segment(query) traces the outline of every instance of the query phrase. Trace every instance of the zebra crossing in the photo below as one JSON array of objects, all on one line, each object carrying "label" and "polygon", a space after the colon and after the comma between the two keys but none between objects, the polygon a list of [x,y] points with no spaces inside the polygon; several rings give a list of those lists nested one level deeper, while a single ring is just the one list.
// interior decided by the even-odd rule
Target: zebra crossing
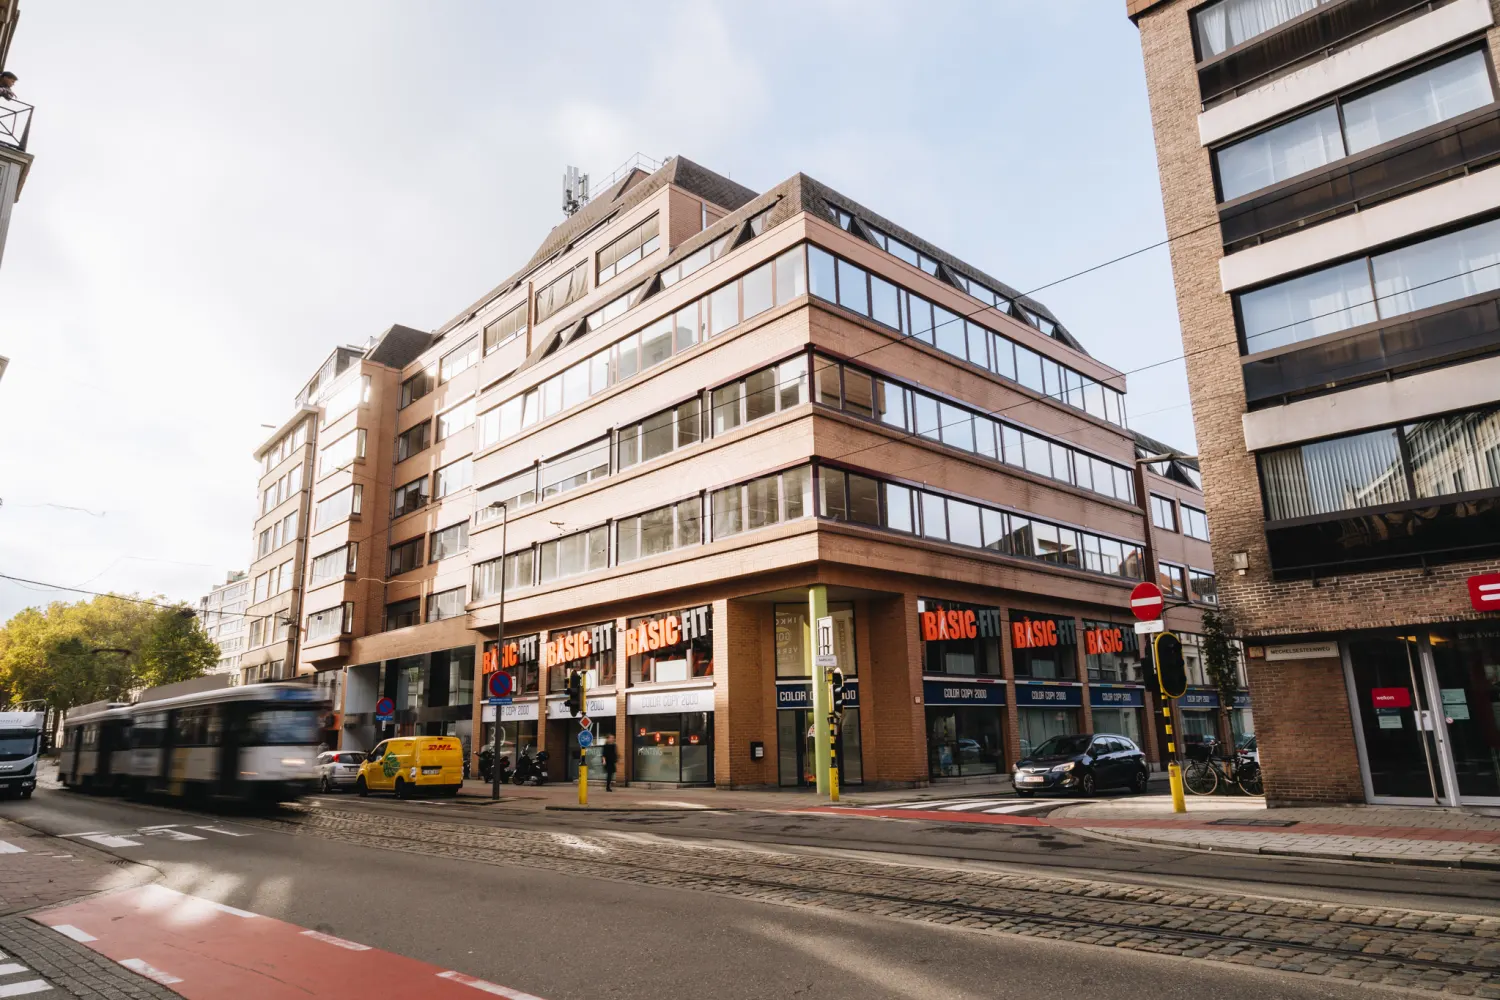
[{"label": "zebra crossing", "polygon": [[[99,830],[62,834],[61,837],[86,841],[100,847],[114,849],[142,847],[149,837],[179,843],[199,842],[221,838],[240,838],[254,835],[250,831],[230,829],[231,823],[205,825],[173,824],[160,824],[115,832],[104,830]],[[4,993],[0,991],[0,998],[5,997]],[[218,835],[211,838],[208,834]]]},{"label": "zebra crossing", "polygon": [[52,991],[54,987],[32,970],[0,951],[0,998],[20,997]]},{"label": "zebra crossing", "polygon": [[1022,815],[1049,810],[1058,806],[1091,803],[1099,800],[1082,798],[1036,799],[970,797],[954,799],[931,799],[889,803],[867,804],[860,808],[917,812],[954,813],[979,813],[991,815]]}]

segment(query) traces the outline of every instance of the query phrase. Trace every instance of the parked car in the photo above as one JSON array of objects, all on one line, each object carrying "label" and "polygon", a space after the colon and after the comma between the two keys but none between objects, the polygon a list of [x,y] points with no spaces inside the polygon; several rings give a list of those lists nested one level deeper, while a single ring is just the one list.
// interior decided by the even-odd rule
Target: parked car
[{"label": "parked car", "polygon": [[362,797],[373,791],[393,791],[397,798],[404,799],[421,794],[457,795],[463,780],[463,746],[457,737],[437,736],[420,736],[389,739],[381,743],[363,758],[355,782],[355,789]]},{"label": "parked car", "polygon": [[353,786],[366,755],[360,751],[328,751],[318,755],[319,787],[325,793]]},{"label": "parked car", "polygon": [[1054,735],[1015,765],[1013,783],[1018,796],[1029,797],[1040,791],[1073,791],[1090,796],[1102,788],[1126,787],[1139,794],[1147,790],[1149,768],[1144,754],[1128,737],[1112,734]]},{"label": "parked car", "polygon": [[1238,751],[1243,755],[1258,762],[1258,744],[1254,734],[1250,734],[1242,738],[1237,747]]}]

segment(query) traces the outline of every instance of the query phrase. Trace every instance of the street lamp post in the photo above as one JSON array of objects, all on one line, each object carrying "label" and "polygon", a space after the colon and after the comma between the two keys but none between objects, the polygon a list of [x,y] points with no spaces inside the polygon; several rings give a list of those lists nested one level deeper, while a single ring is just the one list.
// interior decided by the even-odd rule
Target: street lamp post
[{"label": "street lamp post", "polygon": [[[506,501],[496,501],[489,505],[490,509],[499,508],[502,516],[502,535],[500,563],[500,578],[496,667],[497,671],[503,668],[505,656],[504,652],[505,610],[504,606],[507,566],[508,505]],[[492,801],[498,801],[500,796],[500,723],[501,705],[495,705],[495,719],[492,740]]]}]

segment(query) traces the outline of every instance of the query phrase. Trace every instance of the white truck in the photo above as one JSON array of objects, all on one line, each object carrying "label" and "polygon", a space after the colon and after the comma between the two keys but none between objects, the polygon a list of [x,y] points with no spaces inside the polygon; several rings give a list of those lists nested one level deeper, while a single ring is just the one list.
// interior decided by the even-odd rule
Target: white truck
[{"label": "white truck", "polygon": [[21,711],[0,711],[0,798],[18,794],[23,798],[29,798],[35,788],[39,763],[39,755],[46,717],[43,712]]}]

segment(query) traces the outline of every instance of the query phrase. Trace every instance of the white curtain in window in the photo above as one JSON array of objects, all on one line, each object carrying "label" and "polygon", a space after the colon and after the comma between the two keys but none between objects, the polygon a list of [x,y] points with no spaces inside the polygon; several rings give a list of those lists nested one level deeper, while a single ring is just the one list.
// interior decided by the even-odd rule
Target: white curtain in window
[{"label": "white curtain in window", "polygon": [[1222,149],[1215,154],[1220,176],[1223,200],[1228,201],[1341,158],[1345,156],[1336,107],[1329,106]]},{"label": "white curtain in window", "polygon": [[1372,262],[1381,317],[1388,317],[1402,314],[1500,288],[1500,219],[1374,257]]},{"label": "white curtain in window", "polygon": [[1315,7],[1326,0],[1223,0],[1195,14],[1202,58],[1209,58],[1267,31]]},{"label": "white curtain in window", "polygon": [[1356,153],[1491,103],[1493,92],[1483,53],[1474,51],[1343,103],[1350,153]]},{"label": "white curtain in window", "polygon": [[1396,430],[1386,429],[1264,454],[1260,459],[1270,518],[1274,521],[1370,507],[1409,499]]},{"label": "white curtain in window", "polygon": [[1241,295],[1239,299],[1248,352],[1253,353],[1344,330],[1377,319],[1366,260],[1359,259]]}]

